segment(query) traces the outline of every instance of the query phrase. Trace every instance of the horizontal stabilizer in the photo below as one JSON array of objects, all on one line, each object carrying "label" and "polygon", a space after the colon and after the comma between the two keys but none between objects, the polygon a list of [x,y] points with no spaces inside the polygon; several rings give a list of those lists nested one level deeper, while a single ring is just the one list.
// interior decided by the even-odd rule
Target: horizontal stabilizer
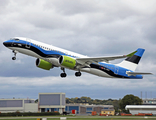
[{"label": "horizontal stabilizer", "polygon": [[131,72],[127,71],[126,73],[129,77],[130,76],[143,75],[152,75],[152,73],[148,73],[140,72]]}]

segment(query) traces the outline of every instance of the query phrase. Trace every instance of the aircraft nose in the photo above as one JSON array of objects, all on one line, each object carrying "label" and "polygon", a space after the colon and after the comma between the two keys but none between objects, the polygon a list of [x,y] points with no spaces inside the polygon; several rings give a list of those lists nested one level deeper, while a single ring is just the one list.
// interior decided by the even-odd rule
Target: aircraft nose
[{"label": "aircraft nose", "polygon": [[3,45],[7,47],[9,47],[11,44],[11,42],[6,41],[2,43],[4,44]]},{"label": "aircraft nose", "polygon": [[3,45],[6,46],[7,46],[7,42],[3,42]]}]

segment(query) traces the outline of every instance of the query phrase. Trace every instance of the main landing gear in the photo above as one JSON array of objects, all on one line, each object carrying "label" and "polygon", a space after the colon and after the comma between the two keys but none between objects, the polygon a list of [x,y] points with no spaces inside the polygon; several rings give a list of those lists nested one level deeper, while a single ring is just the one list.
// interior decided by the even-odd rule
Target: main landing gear
[{"label": "main landing gear", "polygon": [[63,73],[62,73],[59,75],[63,78],[67,76],[67,74],[65,72],[65,68],[61,68],[62,71],[63,69]]},{"label": "main landing gear", "polygon": [[[64,78],[68,75],[65,73],[65,68],[62,68],[61,66],[61,70],[63,70],[63,73],[60,74],[61,77]],[[78,77],[82,76],[81,75],[81,72],[79,71],[80,72],[75,72],[75,76]]]},{"label": "main landing gear", "polygon": [[13,50],[12,52],[14,53],[14,57],[12,57],[12,60],[16,60],[16,57],[17,51]]},{"label": "main landing gear", "polygon": [[81,75],[81,72],[75,72],[75,76],[78,77],[82,76]]}]

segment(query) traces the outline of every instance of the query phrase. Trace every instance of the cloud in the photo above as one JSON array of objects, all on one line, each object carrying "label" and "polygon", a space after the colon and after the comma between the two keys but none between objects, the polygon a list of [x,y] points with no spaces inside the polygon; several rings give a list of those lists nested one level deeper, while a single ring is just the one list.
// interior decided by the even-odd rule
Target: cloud
[{"label": "cloud", "polygon": [[[18,53],[16,62],[11,60],[13,52],[3,46],[2,42],[12,37],[17,36],[27,37],[56,46],[82,54],[90,56],[106,56],[128,54],[140,47],[146,49],[142,59],[138,66],[137,71],[149,72],[156,73],[155,51],[156,51],[155,33],[156,29],[156,19],[155,15],[156,11],[155,4],[155,0],[137,0],[133,1],[125,0],[114,1],[104,0],[106,1],[98,0],[84,0],[86,1],[78,0],[63,0],[59,1],[55,0],[50,1],[36,0],[31,1],[23,0],[7,0],[3,1],[1,0],[0,9],[0,42],[1,40],[0,51],[1,56],[0,63],[1,70],[0,75],[1,87],[1,91],[9,90],[5,93],[1,93],[2,96],[7,97],[11,94],[24,97],[27,96],[37,96],[38,92],[66,92],[68,96],[75,97],[75,95],[80,96],[84,95],[93,97],[94,98],[120,98],[124,95],[130,93],[140,95],[140,91],[146,90],[156,92],[154,88],[155,84],[155,75],[149,76],[145,76],[143,80],[134,80],[112,79],[103,78],[84,73],[78,79],[74,75],[74,71],[66,70],[68,77],[62,80],[59,76],[62,71],[58,68],[47,71],[40,69],[35,66],[35,59]],[[123,60],[117,60],[115,61],[111,61],[111,63],[117,63]],[[105,96],[100,96],[103,91]]]},{"label": "cloud", "polygon": [[[112,92],[110,91],[122,91],[122,94],[126,94],[128,90],[129,92],[130,90],[133,94],[137,94],[134,91],[134,90],[139,91],[148,90],[150,86],[150,89],[152,92],[153,90],[154,92],[156,83],[147,79],[141,80],[136,80],[114,79],[110,79],[98,77],[91,75],[87,74],[83,74],[83,76],[77,78],[73,76],[68,76],[67,78],[53,77],[54,76],[48,77],[43,77],[37,78],[39,77],[29,78],[30,79],[23,77],[0,77],[0,83],[1,81],[0,90],[3,91],[7,89],[11,90],[12,92],[8,92],[9,96],[14,90],[15,94],[20,94],[24,93],[29,97],[29,93],[25,93],[26,91],[32,91],[30,94],[34,93],[35,90],[35,95],[33,94],[35,97],[40,92],[66,92],[66,95],[69,96],[72,94],[76,96],[82,95],[86,95],[87,96],[93,94],[91,93],[99,95],[98,98],[102,99],[103,98],[107,98],[105,97],[100,95],[102,93],[99,91],[105,91],[104,93],[105,96],[105,93],[108,98],[109,94],[107,95],[105,92],[108,91],[112,96]],[[113,96],[111,97],[116,98],[118,97],[113,97]],[[18,91],[20,90],[21,92]],[[78,94],[73,94],[76,93]]]}]

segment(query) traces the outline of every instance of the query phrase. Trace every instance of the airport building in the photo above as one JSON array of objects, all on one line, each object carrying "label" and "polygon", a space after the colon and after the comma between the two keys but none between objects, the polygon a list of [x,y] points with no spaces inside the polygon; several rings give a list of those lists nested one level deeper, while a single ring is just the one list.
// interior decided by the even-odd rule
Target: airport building
[{"label": "airport building", "polygon": [[156,115],[156,98],[152,98],[154,99],[142,99],[143,103],[142,105],[128,105],[124,108],[127,110],[129,110],[132,115],[134,115],[140,113],[151,113],[155,115]]},{"label": "airport building", "polygon": [[39,111],[42,112],[50,112],[59,111],[57,112],[62,113],[64,111],[66,103],[64,102],[66,102],[65,93],[39,93],[39,100],[38,98],[39,102],[38,100],[39,107]]},{"label": "airport building", "polygon": [[38,98],[38,104],[37,102],[36,104],[34,99],[0,99],[0,111],[1,113],[16,112],[53,112],[58,111],[61,115],[63,112],[72,113],[72,110],[76,111],[76,114],[91,114],[93,110],[94,111],[98,114],[103,113],[104,115],[104,113],[108,114],[108,113],[113,115],[112,113],[115,111],[113,105],[98,105],[80,104],[66,104],[66,100],[65,93],[39,93]]},{"label": "airport building", "polygon": [[33,99],[0,99],[0,111],[1,113],[16,112],[38,112],[38,104],[34,102],[36,101]]},{"label": "airport building", "polygon": [[142,99],[143,103],[143,105],[156,105],[156,98],[152,98],[154,99]]},{"label": "airport building", "polygon": [[16,112],[50,112],[57,111],[61,113],[64,111],[65,107],[65,93],[39,93],[38,104],[37,102],[36,104],[34,99],[0,99],[0,111],[1,113]]},{"label": "airport building", "polygon": [[101,111],[101,115],[105,115],[103,114],[110,115],[115,115],[115,112],[114,107],[110,107],[107,109],[102,109]]},{"label": "airport building", "polygon": [[65,111],[69,113],[71,113],[72,110],[76,110],[76,113],[79,114],[90,114],[93,112],[91,111],[96,111],[97,114],[99,114],[103,111],[107,111],[111,109],[111,110],[115,111],[113,105],[90,105],[76,104],[66,104],[66,106]]},{"label": "airport building", "polygon": [[125,109],[131,111],[129,112],[133,115],[140,113],[151,113],[155,115],[156,115],[156,105],[126,105]]}]

